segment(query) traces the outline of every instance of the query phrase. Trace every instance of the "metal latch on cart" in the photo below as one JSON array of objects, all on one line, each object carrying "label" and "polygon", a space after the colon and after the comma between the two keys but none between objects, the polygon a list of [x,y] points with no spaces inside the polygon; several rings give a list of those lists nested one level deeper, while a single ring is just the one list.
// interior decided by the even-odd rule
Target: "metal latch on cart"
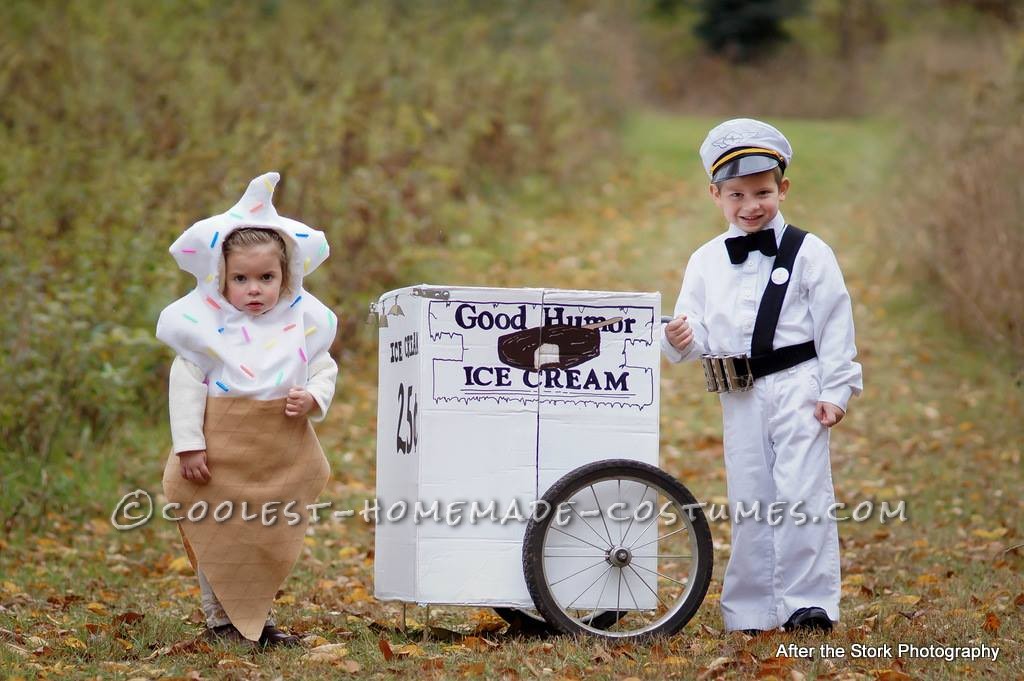
[{"label": "metal latch on cart", "polygon": [[413,289],[412,295],[437,300],[448,300],[450,297],[450,293],[448,289],[434,288],[420,288],[418,287]]}]

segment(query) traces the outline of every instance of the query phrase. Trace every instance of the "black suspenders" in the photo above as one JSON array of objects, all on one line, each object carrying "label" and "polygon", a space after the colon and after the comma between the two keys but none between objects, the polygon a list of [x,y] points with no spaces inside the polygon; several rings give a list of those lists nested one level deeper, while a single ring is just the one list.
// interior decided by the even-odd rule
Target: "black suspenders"
[{"label": "black suspenders", "polygon": [[792,225],[787,225],[783,233],[779,249],[773,264],[773,275],[780,270],[787,272],[784,281],[777,283],[771,277],[762,296],[756,315],[752,336],[750,359],[751,372],[756,379],[794,366],[815,357],[816,353],[813,340],[798,344],[777,349],[773,347],[774,339],[784,299],[792,278],[793,268],[797,254],[807,233]]}]

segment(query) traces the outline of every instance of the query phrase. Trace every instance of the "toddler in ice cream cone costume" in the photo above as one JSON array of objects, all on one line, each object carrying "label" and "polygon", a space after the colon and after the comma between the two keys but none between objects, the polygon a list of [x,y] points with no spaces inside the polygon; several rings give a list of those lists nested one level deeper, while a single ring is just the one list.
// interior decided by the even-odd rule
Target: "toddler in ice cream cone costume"
[{"label": "toddler in ice cream cone costume", "polygon": [[324,261],[329,251],[324,233],[277,214],[271,199],[280,175],[271,172],[253,179],[243,197],[228,211],[194,223],[169,249],[180,267],[196,277],[197,288],[162,311],[155,334],[177,352],[169,374],[169,404],[173,451],[164,470],[163,485],[169,502],[177,505],[178,526],[189,558],[197,572],[209,634],[216,638],[273,645],[296,645],[299,639],[276,628],[270,612],[274,597],[301,553],[309,506],[326,485],[330,469],[309,420],[322,421],[334,395],[338,367],[328,352],[336,331],[336,315],[303,288],[303,278]]}]

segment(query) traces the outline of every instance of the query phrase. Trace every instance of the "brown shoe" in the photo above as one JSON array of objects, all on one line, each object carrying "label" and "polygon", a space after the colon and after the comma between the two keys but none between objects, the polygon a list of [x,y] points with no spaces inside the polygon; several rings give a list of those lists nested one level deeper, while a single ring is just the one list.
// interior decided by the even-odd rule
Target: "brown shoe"
[{"label": "brown shoe", "polygon": [[253,646],[254,642],[244,637],[232,623],[231,623],[208,628],[205,633],[205,637],[210,641],[219,642],[237,643],[249,646]]},{"label": "brown shoe", "polygon": [[302,643],[298,636],[288,634],[274,626],[264,626],[258,642],[265,647],[280,645],[289,647],[298,646]]}]

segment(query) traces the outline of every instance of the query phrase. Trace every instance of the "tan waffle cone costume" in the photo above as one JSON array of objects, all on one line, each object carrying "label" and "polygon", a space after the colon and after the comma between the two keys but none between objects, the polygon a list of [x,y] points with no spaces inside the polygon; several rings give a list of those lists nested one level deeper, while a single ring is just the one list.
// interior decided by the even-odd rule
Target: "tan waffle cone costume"
[{"label": "tan waffle cone costume", "polygon": [[[208,505],[205,519],[199,521],[181,520],[178,525],[193,568],[200,566],[232,623],[247,639],[258,640],[277,592],[292,569],[302,548],[309,512],[306,507],[313,502],[326,485],[330,468],[308,419],[284,416],[284,399],[264,401],[245,398],[212,398],[207,399],[204,429],[211,480],[202,486],[182,478],[178,456],[169,456],[162,483],[168,500],[182,505],[176,515],[183,517],[202,500]],[[233,504],[230,518],[218,523],[213,516],[219,505],[226,516],[227,502]],[[243,520],[243,502],[247,503],[246,516]],[[297,523],[289,511],[302,519]]]},{"label": "tan waffle cone costume", "polygon": [[[284,410],[289,387],[307,385],[310,359],[327,352],[337,330],[336,316],[303,287],[303,279],[329,256],[325,233],[277,213],[272,196],[280,177],[275,171],[253,178],[243,196],[229,210],[194,223],[171,245],[170,252],[182,269],[196,277],[196,288],[161,311],[155,335],[204,372],[208,388],[203,429],[211,481],[200,486],[182,478],[179,457],[171,452],[162,481],[169,501],[181,504],[180,517],[201,501],[207,502],[207,517],[201,521],[179,520],[183,541],[193,567],[202,571],[232,624],[249,640],[258,640],[277,591],[298,559],[309,514],[307,507],[327,485],[329,466],[307,417],[285,417]],[[222,294],[223,243],[234,230],[247,227],[273,229],[284,239],[291,285],[276,306],[258,317],[236,309]],[[232,502],[230,518],[217,523],[214,511],[227,515],[227,502]],[[256,517],[243,520],[243,502],[247,504],[246,515]]]}]

